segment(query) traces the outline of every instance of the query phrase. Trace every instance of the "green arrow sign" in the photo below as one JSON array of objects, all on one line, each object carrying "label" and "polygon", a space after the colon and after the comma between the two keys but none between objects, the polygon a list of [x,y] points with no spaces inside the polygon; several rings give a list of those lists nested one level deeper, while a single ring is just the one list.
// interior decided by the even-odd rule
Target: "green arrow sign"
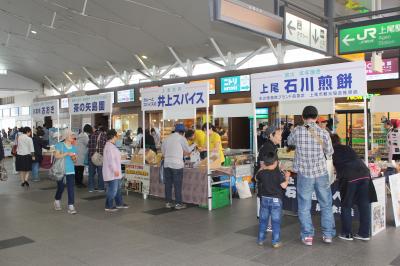
[{"label": "green arrow sign", "polygon": [[364,22],[348,24],[339,27],[339,54],[343,54],[390,49],[399,48],[400,46],[400,16],[396,16],[388,18],[375,20]]}]

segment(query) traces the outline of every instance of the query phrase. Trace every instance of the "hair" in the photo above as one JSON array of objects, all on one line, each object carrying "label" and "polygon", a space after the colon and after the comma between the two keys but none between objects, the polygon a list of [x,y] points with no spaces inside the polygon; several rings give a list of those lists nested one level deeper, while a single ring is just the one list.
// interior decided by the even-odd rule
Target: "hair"
[{"label": "hair", "polygon": [[277,152],[273,152],[271,151],[267,153],[262,157],[262,160],[266,166],[270,166],[274,164],[278,159],[278,157],[276,153]]},{"label": "hair", "polygon": [[264,123],[259,123],[259,127],[258,128],[259,130],[263,130],[263,129],[265,125]]},{"label": "hair", "polygon": [[[215,126],[210,123],[208,124],[209,128],[210,129],[211,129],[215,132],[217,132],[217,130]],[[205,123],[204,125],[203,123],[202,130],[205,131],[207,127],[207,123]]]},{"label": "hair", "polygon": [[303,119],[307,120],[308,119],[316,119],[318,116],[318,111],[316,107],[312,106],[306,106],[303,110],[302,115]]},{"label": "hair", "polygon": [[332,144],[333,146],[340,145],[341,143],[341,142],[340,138],[338,134],[331,134],[330,138],[331,137]]},{"label": "hair", "polygon": [[112,139],[116,136],[117,136],[117,131],[115,129],[112,129],[108,130],[106,134],[107,140],[111,140]]},{"label": "hair", "polygon": [[36,136],[39,137],[45,136],[44,135],[44,130],[40,127],[38,127],[36,132]]},{"label": "hair", "polygon": [[145,129],[145,134],[146,136],[150,135],[150,130],[149,129]]},{"label": "hair", "polygon": [[93,132],[93,129],[91,125],[87,124],[85,124],[85,126],[83,128],[83,132],[90,134]]},{"label": "hair", "polygon": [[21,131],[22,133],[27,134],[33,131],[31,129],[30,127],[23,127]]},{"label": "hair", "polygon": [[140,126],[137,130],[137,136],[139,134],[143,134],[143,130]]},{"label": "hair", "polygon": [[63,138],[61,139],[65,140],[69,137],[74,135],[76,134],[69,129],[66,129],[64,133],[63,134]]},{"label": "hair", "polygon": [[155,129],[153,128],[151,128],[151,132],[155,132]]},{"label": "hair", "polygon": [[131,133],[131,130],[127,130],[125,134],[126,137],[130,137]]},{"label": "hair", "polygon": [[194,136],[194,131],[192,130],[187,130],[185,134],[185,138],[189,139],[190,138]]}]

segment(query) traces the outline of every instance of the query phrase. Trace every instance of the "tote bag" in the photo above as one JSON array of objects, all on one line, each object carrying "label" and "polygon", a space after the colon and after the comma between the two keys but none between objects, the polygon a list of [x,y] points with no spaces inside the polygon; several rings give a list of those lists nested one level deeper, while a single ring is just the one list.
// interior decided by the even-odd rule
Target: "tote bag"
[{"label": "tote bag", "polygon": [[[50,170],[50,177],[55,181],[59,181],[63,179],[65,175],[65,157],[64,157],[57,159],[55,158],[52,166]],[[62,145],[62,150],[64,150],[64,146],[65,144]]]}]

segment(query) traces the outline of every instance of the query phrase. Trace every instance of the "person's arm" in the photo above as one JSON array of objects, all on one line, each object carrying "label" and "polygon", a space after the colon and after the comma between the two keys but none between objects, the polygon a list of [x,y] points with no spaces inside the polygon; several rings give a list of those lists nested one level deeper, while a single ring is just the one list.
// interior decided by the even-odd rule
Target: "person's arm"
[{"label": "person's arm", "polygon": [[189,153],[191,153],[194,149],[196,146],[196,144],[192,144],[190,147],[189,145],[186,139],[187,138],[182,137],[180,140],[181,144],[182,147],[184,152]]},{"label": "person's arm", "polygon": [[280,184],[283,189],[286,189],[288,185],[290,176],[290,172],[289,171],[285,171],[283,176],[282,172],[281,175],[281,184]]},{"label": "person's arm", "polygon": [[293,130],[289,135],[287,138],[287,145],[290,146],[295,146],[295,138],[296,130]]},{"label": "person's arm", "polygon": [[329,158],[333,155],[334,152],[332,144],[331,139],[328,132],[324,132],[323,137],[323,143],[324,141],[323,149],[324,153],[328,159]]},{"label": "person's arm", "polygon": [[114,149],[113,150],[113,158],[114,160],[113,165],[113,169],[114,175],[115,177],[119,177],[121,173],[121,160],[120,162],[121,155],[118,149],[116,148]]},{"label": "person's arm", "polygon": [[[62,143],[60,143],[56,145],[55,155],[54,155],[56,159],[60,159],[67,156],[72,156],[73,154],[74,153],[67,152],[63,152],[62,149],[64,144]],[[65,148],[64,150],[66,150]]]}]

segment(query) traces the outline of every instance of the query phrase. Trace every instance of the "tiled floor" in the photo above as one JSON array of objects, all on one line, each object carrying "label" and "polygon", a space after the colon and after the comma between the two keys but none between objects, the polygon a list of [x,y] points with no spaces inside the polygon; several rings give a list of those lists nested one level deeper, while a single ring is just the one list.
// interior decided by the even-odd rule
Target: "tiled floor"
[{"label": "tiled floor", "polygon": [[[375,237],[367,243],[357,241],[348,242],[337,239],[329,247],[318,239],[313,247],[304,247],[298,239],[299,225],[296,217],[283,216],[282,237],[284,245],[281,249],[275,250],[268,245],[262,247],[256,246],[257,221],[255,217],[255,199],[234,200],[233,206],[208,212],[204,209],[193,207],[180,211],[164,212],[163,202],[157,199],[142,200],[139,195],[132,193],[124,199],[130,205],[129,209],[110,214],[104,212],[104,198],[100,194],[89,193],[84,189],[77,189],[76,204],[79,213],[74,216],[68,215],[65,210],[56,212],[52,209],[54,190],[54,183],[47,181],[32,183],[30,189],[21,188],[17,176],[11,176],[7,182],[0,182],[0,265],[40,265],[92,265],[96,266],[107,265],[331,265],[400,265],[400,232],[394,228],[390,210],[388,210],[388,229]],[[64,210],[67,201],[64,196],[63,204]]]}]

